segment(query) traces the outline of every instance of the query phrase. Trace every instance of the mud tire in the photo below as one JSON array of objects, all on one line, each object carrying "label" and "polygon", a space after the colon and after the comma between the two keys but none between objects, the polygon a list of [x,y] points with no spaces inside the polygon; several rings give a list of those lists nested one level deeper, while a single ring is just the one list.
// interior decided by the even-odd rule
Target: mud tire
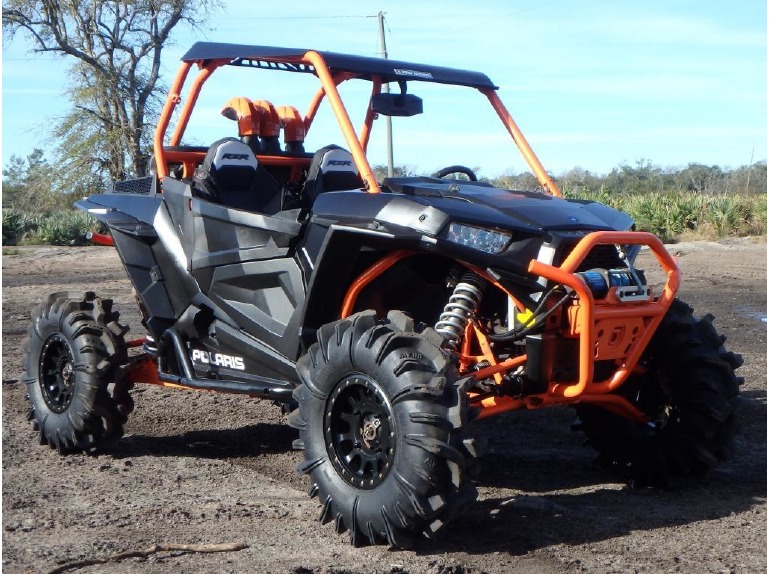
[{"label": "mud tire", "polygon": [[112,309],[112,300],[97,298],[94,293],[58,292],[47,297],[32,314],[32,321],[23,345],[25,353],[23,381],[26,386],[29,404],[28,419],[39,433],[40,443],[49,445],[61,454],[76,452],[96,453],[122,436],[126,416],[121,413],[108,388],[113,381],[120,365],[126,361],[127,354],[124,335],[129,329],[118,322],[119,314]]},{"label": "mud tire", "polygon": [[738,389],[743,380],[733,373],[742,363],[740,355],[726,351],[723,345],[725,338],[716,332],[711,314],[697,321],[691,307],[676,299],[660,325],[640,363],[647,369],[646,373],[628,380],[618,391],[652,419],[650,424],[639,424],[594,406],[582,405],[577,408],[588,443],[600,453],[598,463],[616,469],[633,486],[676,486],[688,478],[700,478],[721,461],[729,459],[733,451],[733,439],[738,430]]},{"label": "mud tire", "polygon": [[[353,546],[385,543],[393,547],[409,547],[422,536],[434,537],[455,514],[462,504],[475,499],[475,489],[466,482],[462,437],[467,409],[467,396],[456,370],[440,349],[441,337],[429,327],[417,332],[411,319],[399,312],[390,312],[386,320],[380,320],[370,310],[321,327],[316,342],[297,364],[301,383],[293,393],[299,408],[290,414],[289,424],[300,431],[295,447],[304,450],[304,461],[296,469],[310,477],[310,497],[318,497],[322,504],[321,523],[333,522],[338,533],[348,532]],[[371,445],[365,438],[367,421],[375,418],[380,421],[377,437]]]}]

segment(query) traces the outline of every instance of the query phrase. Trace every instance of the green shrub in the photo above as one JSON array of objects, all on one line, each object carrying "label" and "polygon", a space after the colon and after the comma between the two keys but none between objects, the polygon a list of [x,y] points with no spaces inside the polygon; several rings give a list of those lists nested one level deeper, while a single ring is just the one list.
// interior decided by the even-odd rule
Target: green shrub
[{"label": "green shrub", "polygon": [[728,236],[753,235],[763,235],[767,233],[767,195],[705,194],[689,191],[671,192],[630,193],[611,195],[604,191],[594,192],[583,190],[579,192],[569,190],[565,196],[597,201],[626,212],[634,219],[638,230],[651,232],[665,241],[672,241],[688,235],[716,239]]},{"label": "green shrub", "polygon": [[24,243],[31,244],[66,245],[81,245],[86,244],[85,234],[89,231],[96,231],[99,227],[99,223],[83,211],[56,211],[41,219],[36,229],[25,237]]},{"label": "green shrub", "polygon": [[36,229],[39,223],[38,218],[26,214],[18,211],[7,209],[2,210],[2,245],[16,245],[23,240],[26,235]]}]

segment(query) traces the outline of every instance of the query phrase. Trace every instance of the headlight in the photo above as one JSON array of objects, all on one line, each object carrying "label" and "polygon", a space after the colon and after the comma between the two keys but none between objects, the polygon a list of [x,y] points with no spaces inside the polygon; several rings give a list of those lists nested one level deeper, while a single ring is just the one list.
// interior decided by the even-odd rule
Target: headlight
[{"label": "headlight", "polygon": [[449,227],[447,238],[450,241],[465,246],[474,248],[484,252],[494,254],[499,253],[504,250],[511,238],[509,233],[457,223],[451,223]]}]

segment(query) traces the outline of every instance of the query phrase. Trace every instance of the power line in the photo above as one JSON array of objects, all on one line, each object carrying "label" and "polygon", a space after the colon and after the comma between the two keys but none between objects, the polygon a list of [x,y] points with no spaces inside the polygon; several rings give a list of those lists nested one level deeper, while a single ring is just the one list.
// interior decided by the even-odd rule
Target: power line
[{"label": "power line", "polygon": [[446,37],[448,35],[457,33],[493,22],[497,22],[508,17],[548,5],[561,1],[562,0],[550,0],[543,2],[518,9],[505,13],[499,16],[456,29],[447,31],[434,35],[421,37],[420,40],[427,40]]},{"label": "power line", "polygon": [[216,18],[210,19],[213,21],[232,21],[255,20],[305,20],[328,19],[339,19],[343,18],[352,19],[359,19],[376,18],[379,16],[375,15],[337,15],[315,16],[286,16],[264,17],[238,17]]}]

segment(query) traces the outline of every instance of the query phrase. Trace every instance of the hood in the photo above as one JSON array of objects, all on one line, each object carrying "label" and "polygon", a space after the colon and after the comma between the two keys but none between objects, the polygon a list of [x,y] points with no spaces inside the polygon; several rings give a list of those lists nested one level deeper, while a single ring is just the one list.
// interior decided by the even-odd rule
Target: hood
[{"label": "hood", "polygon": [[634,222],[627,214],[596,202],[564,199],[540,193],[499,189],[482,182],[471,182],[423,177],[388,178],[383,181],[383,191],[407,196],[413,201],[440,210],[448,215],[451,220],[530,233],[552,230],[629,230]]}]

